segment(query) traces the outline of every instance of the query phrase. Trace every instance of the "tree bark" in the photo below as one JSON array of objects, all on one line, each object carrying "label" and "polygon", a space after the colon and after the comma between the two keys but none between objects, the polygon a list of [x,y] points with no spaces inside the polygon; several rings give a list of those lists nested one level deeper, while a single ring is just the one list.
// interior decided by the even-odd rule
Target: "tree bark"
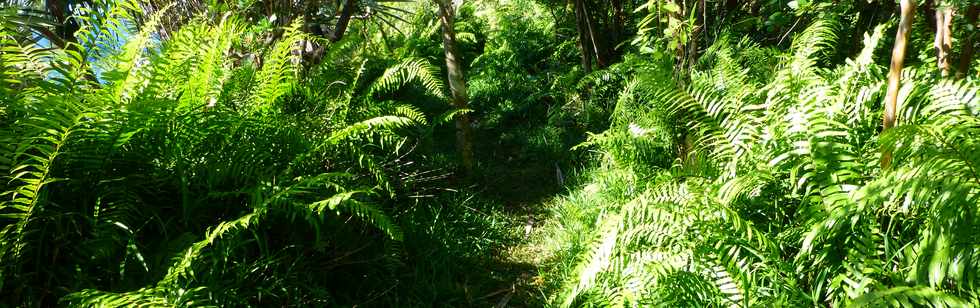
[{"label": "tree bark", "polygon": [[[688,42],[682,42],[679,38],[675,38],[674,54],[675,58],[675,72],[678,82],[682,82],[682,86],[686,86],[686,65],[685,65],[687,57],[686,44]],[[673,4],[681,8],[681,12],[671,11],[667,13],[669,21],[667,26],[670,27],[671,21],[679,23],[685,22],[684,16],[687,16],[683,8],[683,3],[678,3],[678,0],[670,0],[667,4]],[[672,33],[675,35],[680,35],[680,33]],[[680,32],[684,30],[676,30]]]},{"label": "tree bark", "polygon": [[698,53],[700,36],[706,31],[706,21],[705,17],[706,9],[706,0],[701,0],[693,3],[693,9],[695,16],[695,23],[694,27],[691,31],[689,38],[690,42],[690,46],[688,50],[687,60],[688,68],[688,73],[693,71],[698,60]]},{"label": "tree bark", "polygon": [[588,17],[586,13],[584,0],[574,0],[574,5],[576,21],[576,26],[579,36],[579,46],[581,50],[581,61],[584,72],[587,74],[592,72],[592,59],[595,58],[595,47],[592,43],[592,38],[590,34],[588,23]]},{"label": "tree bark", "polygon": [[[56,33],[63,42],[62,44],[69,42],[78,43],[74,33],[81,28],[80,27],[71,16],[72,15],[71,8],[68,2],[61,0],[48,0],[44,2],[46,10],[56,22]],[[65,48],[63,44],[60,48]]]},{"label": "tree bark", "polygon": [[969,74],[969,70],[971,64],[975,46],[975,42],[974,40],[978,25],[977,22],[978,15],[980,15],[980,8],[976,5],[972,5],[967,12],[966,17],[968,30],[966,31],[963,43],[963,47],[957,72],[957,77],[961,78]]},{"label": "tree bark", "polygon": [[355,0],[346,0],[346,1],[339,17],[336,25],[330,37],[330,41],[336,42],[343,38],[350,21],[351,17],[353,13],[353,9],[355,5]]},{"label": "tree bark", "polygon": [[601,68],[607,66],[608,64],[604,56],[606,52],[605,48],[601,48],[602,45],[596,35],[595,27],[593,25],[592,19],[587,4],[582,6],[583,15],[587,28],[591,45],[592,47],[592,52],[595,57],[596,61],[596,65]]},{"label": "tree bark", "polygon": [[936,9],[934,14],[936,27],[934,43],[934,47],[937,57],[937,66],[941,71],[941,75],[944,77],[948,76],[951,66],[951,62],[950,51],[952,47],[952,41],[951,31],[953,12],[953,8],[948,6]]},{"label": "tree bark", "polygon": [[[901,16],[899,26],[897,32],[892,54],[887,90],[884,105],[885,109],[883,119],[883,132],[893,127],[896,122],[897,102],[899,90],[901,86],[901,78],[909,35],[911,31],[912,23],[914,17],[916,4],[914,0],[900,0]],[[886,151],[882,153],[881,168],[889,168],[891,163],[892,156],[890,151]]]},{"label": "tree bark", "polygon": [[[439,7],[439,18],[443,34],[443,41],[447,71],[453,106],[457,109],[466,109],[468,104],[467,89],[465,82],[461,58],[457,48],[454,26],[455,11],[452,3],[447,0],[436,0]],[[464,170],[468,175],[472,172],[474,163],[473,159],[471,123],[468,113],[461,113],[456,116],[455,124],[456,128],[456,146]]]}]

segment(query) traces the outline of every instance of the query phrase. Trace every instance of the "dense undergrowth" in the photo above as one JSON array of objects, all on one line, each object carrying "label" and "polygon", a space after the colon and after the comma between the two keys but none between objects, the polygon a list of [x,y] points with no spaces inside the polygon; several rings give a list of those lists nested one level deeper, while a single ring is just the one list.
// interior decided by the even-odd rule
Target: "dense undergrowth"
[{"label": "dense undergrowth", "polygon": [[[900,107],[900,126],[879,135],[885,68],[875,61],[884,26],[864,37],[865,49],[840,65],[827,60],[839,43],[837,17],[820,18],[797,36],[788,50],[776,51],[727,35],[708,48],[685,88],[669,81],[671,65],[645,61],[619,96],[609,129],[579,146],[596,151],[597,166],[584,176],[584,183],[553,205],[554,219],[540,240],[553,255],[546,280],[554,291],[550,301],[556,306],[811,306],[821,303],[832,306],[877,305],[962,307],[978,304],[977,217],[980,178],[974,170],[980,161],[976,141],[979,137],[977,81],[941,79],[930,66],[906,69]],[[759,54],[774,54],[770,71],[752,74]],[[692,146],[684,156],[675,160],[678,134],[684,136],[680,146]],[[891,152],[895,159],[889,168],[880,168],[881,152]]]},{"label": "dense undergrowth", "polygon": [[[901,71],[896,124],[883,131],[881,115],[887,104],[890,35],[896,25],[893,2],[841,3],[826,1],[464,1],[299,1],[297,6],[273,1],[51,1],[44,3],[4,1],[0,15],[0,306],[141,306],[381,306],[386,307],[477,306],[699,307],[908,306],[967,307],[979,305],[980,193],[980,89],[974,60],[955,76],[946,73],[928,45],[932,31],[925,20],[912,24],[910,64]],[[475,164],[467,171],[459,124],[468,117]],[[323,29],[345,15],[351,23],[345,35]],[[466,73],[463,91],[453,80],[452,57]],[[965,55],[973,34],[958,36],[954,50]],[[976,3],[952,1],[944,5],[975,8]],[[456,47],[445,47],[448,33],[454,32]],[[451,32],[442,27],[450,10]]]}]

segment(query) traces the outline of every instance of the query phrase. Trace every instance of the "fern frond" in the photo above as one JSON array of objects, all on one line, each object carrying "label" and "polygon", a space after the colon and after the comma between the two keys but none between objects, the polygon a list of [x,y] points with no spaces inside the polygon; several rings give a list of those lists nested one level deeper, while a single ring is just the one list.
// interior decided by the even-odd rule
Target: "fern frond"
[{"label": "fern frond", "polygon": [[417,122],[409,118],[398,116],[381,116],[356,123],[334,133],[327,139],[328,143],[335,143],[359,134],[371,133],[386,129],[394,129],[414,126]]},{"label": "fern frond", "polygon": [[3,234],[14,238],[4,237],[0,244],[0,255],[6,264],[15,264],[20,258],[22,249],[26,244],[23,237],[28,223],[32,221],[34,215],[44,204],[47,185],[64,180],[56,176],[55,171],[56,162],[78,130],[88,119],[97,115],[84,112],[85,107],[70,98],[56,96],[47,98],[50,106],[39,114],[26,120],[23,124],[27,129],[12,155],[13,166],[9,170],[10,189],[0,194],[4,199],[0,204],[0,216],[14,220],[13,229]]},{"label": "fern frond", "polygon": [[901,286],[866,294],[856,299],[849,307],[876,307],[888,305],[906,307],[920,306],[941,307],[968,307],[973,305],[962,299],[928,287],[913,287]]},{"label": "fern frond", "polygon": [[108,292],[88,289],[68,294],[61,299],[62,303],[72,307],[100,307],[104,308],[117,307],[187,307],[191,306],[200,307],[216,307],[208,304],[206,288],[198,287],[187,290],[174,291],[157,288],[145,288],[134,291],[121,293]]},{"label": "fern frond", "polygon": [[[296,79],[299,57],[293,50],[298,48],[298,43],[306,37],[300,29],[303,25],[302,19],[297,19],[286,29],[282,37],[267,54],[262,67],[256,74],[255,79],[258,83],[251,97],[251,112],[268,112],[273,111],[273,105],[279,97],[287,93]],[[227,35],[235,35],[231,33]]]},{"label": "fern frond", "polygon": [[368,95],[389,93],[413,81],[419,82],[425,89],[427,94],[437,98],[445,98],[442,81],[437,76],[438,70],[426,61],[422,59],[413,59],[409,58],[385,70],[383,74],[371,84]]}]

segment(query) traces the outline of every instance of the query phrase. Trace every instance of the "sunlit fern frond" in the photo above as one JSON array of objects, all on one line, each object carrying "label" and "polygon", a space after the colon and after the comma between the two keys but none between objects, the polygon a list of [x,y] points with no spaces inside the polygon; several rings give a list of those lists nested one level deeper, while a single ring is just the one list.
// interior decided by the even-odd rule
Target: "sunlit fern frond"
[{"label": "sunlit fern frond", "polygon": [[426,126],[430,124],[424,113],[416,107],[411,105],[402,104],[398,104],[391,107],[387,114],[404,117],[410,119],[415,122],[419,126]]},{"label": "sunlit fern frond", "polygon": [[[44,206],[47,195],[46,186],[65,179],[58,177],[56,167],[67,146],[87,122],[97,119],[98,115],[88,112],[92,109],[77,99],[73,90],[59,94],[49,94],[42,97],[39,103],[45,107],[30,105],[16,106],[31,117],[20,120],[20,128],[12,153],[9,157],[11,166],[5,178],[9,181],[9,189],[1,193],[4,199],[0,204],[0,213],[2,217],[13,221],[8,227],[13,229],[4,232],[5,237],[0,242],[0,255],[6,264],[2,269],[17,264],[26,243],[23,237],[27,231],[27,226],[35,219],[34,214]],[[52,84],[51,86],[58,87],[64,85]]]},{"label": "sunlit fern frond", "polygon": [[[874,179],[856,181],[846,176],[826,179],[835,182],[852,184],[823,186],[819,191],[826,213],[812,217],[823,217],[812,222],[811,228],[803,240],[798,260],[807,259],[809,268],[822,268],[813,272],[815,279],[827,281],[838,277],[848,283],[836,288],[814,289],[815,295],[835,303],[843,303],[883,287],[880,281],[903,280],[969,298],[976,295],[970,291],[977,282],[976,276],[969,274],[977,269],[976,255],[969,246],[977,242],[972,236],[977,230],[978,221],[973,215],[977,210],[980,181],[973,170],[980,160],[976,155],[977,122],[973,117],[951,116],[935,118],[931,123],[901,125],[883,134],[880,139],[883,148],[897,154],[896,166]],[[892,231],[895,225],[910,224],[918,227],[899,231]],[[889,273],[895,267],[908,268],[908,274]]]},{"label": "sunlit fern frond", "polygon": [[579,297],[588,292],[596,283],[597,276],[606,269],[613,255],[619,230],[618,219],[614,216],[606,219],[606,222],[598,230],[600,236],[592,248],[577,267],[575,271],[574,279],[570,281],[571,285],[566,287],[567,293],[560,299],[563,307],[569,307],[582,300]]},{"label": "sunlit fern frond", "polygon": [[445,98],[443,85],[441,79],[437,77],[438,70],[427,61],[415,58],[409,58],[385,70],[383,74],[370,85],[368,95],[389,93],[398,89],[411,82],[416,81],[422,85],[428,95],[439,98]]},{"label": "sunlit fern frond", "polygon": [[824,87],[827,83],[821,74],[823,70],[819,68],[818,63],[824,53],[829,52],[837,38],[836,29],[836,22],[832,19],[820,18],[795,37],[788,55],[782,60],[769,83],[765,87],[766,95],[765,108],[769,117],[775,116],[780,117],[792,112],[794,108],[798,108],[800,102],[813,101],[813,94],[821,94],[813,90]]},{"label": "sunlit fern frond", "polygon": [[[141,12],[138,1],[127,0],[119,1],[110,1],[100,0],[93,1],[88,5],[78,5],[77,11],[73,17],[78,21],[80,28],[73,34],[80,46],[79,50],[85,50],[89,55],[94,57],[107,56],[115,52],[118,44],[123,41],[119,37],[129,34],[136,33],[135,25],[130,22],[136,18],[135,14]],[[70,50],[75,48],[65,48]]]},{"label": "sunlit fern frond", "polygon": [[970,290],[980,283],[976,276],[968,273],[975,272],[978,267],[976,260],[976,252],[970,247],[978,242],[973,235],[980,227],[980,222],[974,214],[980,209],[977,205],[980,200],[980,177],[977,172],[980,161],[980,145],[975,141],[980,135],[980,124],[974,116],[953,116],[935,118],[932,123],[900,126],[882,136],[882,147],[900,155],[899,165],[879,179],[870,183],[867,195],[869,200],[883,202],[890,212],[915,218],[921,226],[905,261],[914,271],[910,272],[907,279],[936,288],[952,284],[959,290]]},{"label": "sunlit fern frond", "polygon": [[288,92],[297,78],[299,55],[293,51],[299,48],[298,44],[306,36],[300,31],[303,24],[301,19],[297,19],[293,24],[286,28],[284,34],[266,54],[261,68],[256,73],[255,79],[257,83],[251,98],[250,107],[251,112],[272,112],[277,99]]},{"label": "sunlit fern frond", "polygon": [[335,144],[346,139],[366,134],[376,133],[381,131],[415,126],[418,122],[411,118],[400,116],[390,115],[388,116],[381,116],[358,122],[349,126],[330,135],[326,142]]},{"label": "sunlit fern frond", "polygon": [[[879,49],[887,24],[876,26],[873,32],[864,34],[864,47],[859,54],[852,58],[847,59],[844,65],[838,67],[831,79],[836,80],[835,88],[838,93],[849,93],[845,95],[836,95],[831,103],[832,108],[839,110],[848,115],[846,123],[850,125],[860,125],[864,127],[878,125],[877,104],[885,91],[884,67],[875,63],[874,58],[875,52]],[[854,93],[858,93],[855,98]]]},{"label": "sunlit fern frond", "polygon": [[720,166],[724,166],[726,176],[731,177],[735,176],[738,164],[750,151],[750,146],[756,143],[761,137],[759,119],[753,114],[752,107],[748,105],[742,106],[743,102],[736,97],[728,97],[707,88],[711,86],[706,84],[701,88],[696,79],[689,90],[668,89],[657,92],[653,95],[654,104],[664,109],[667,115],[683,123],[694,136],[695,151],[704,154],[695,154],[713,157],[715,162]]},{"label": "sunlit fern frond", "polygon": [[839,29],[838,21],[832,17],[823,17],[817,19],[795,37],[793,39],[791,50],[793,51],[792,58],[788,59],[785,68],[790,70],[792,74],[796,75],[808,73],[815,70],[810,69],[817,66],[817,61],[828,53],[832,52],[838,38],[837,29]]},{"label": "sunlit fern frond", "polygon": [[563,306],[604,305],[620,302],[658,305],[742,306],[781,295],[783,290],[767,293],[768,288],[776,288],[785,283],[776,273],[780,262],[777,244],[737,213],[714,201],[711,187],[706,182],[688,178],[685,183],[665,182],[653,188],[647,193],[622,206],[621,210],[600,217],[602,224],[590,251],[584,255],[575,271],[576,277],[564,288]]},{"label": "sunlit fern frond", "polygon": [[[111,61],[105,61],[104,65],[111,65],[101,75],[102,80],[109,85],[103,90],[109,93],[106,97],[118,104],[125,104],[132,100],[135,94],[141,91],[141,87],[145,86],[146,77],[147,59],[144,54],[145,50],[156,48],[157,42],[150,39],[150,35],[156,29],[161,14],[156,14],[145,24],[145,28],[132,35],[114,56],[108,57]],[[166,13],[167,7],[160,12]]]},{"label": "sunlit fern frond", "polygon": [[953,120],[957,117],[967,117],[980,115],[980,82],[970,79],[956,80],[944,80],[937,83],[930,87],[928,94],[929,98],[928,105],[922,108],[922,113],[926,120],[935,120],[939,118],[944,118],[948,120]]},{"label": "sunlit fern frond", "polygon": [[[236,18],[225,16],[216,26],[195,25],[196,29],[188,29],[199,33],[195,39],[198,44],[187,46],[191,48],[193,70],[189,71],[181,95],[181,106],[187,108],[215,107],[223,86],[231,76],[229,56],[229,52],[233,44],[238,41],[239,35],[244,29]],[[292,30],[287,30],[282,41],[277,43],[267,55],[269,61],[254,75],[256,86],[251,92],[252,103],[257,105],[272,104],[276,98],[285,92],[291,80],[291,64],[286,60],[290,51],[289,46],[279,45],[293,43],[299,39]],[[158,71],[157,74],[168,74],[168,71]],[[175,46],[178,50],[186,47],[180,46]]]},{"label": "sunlit fern frond", "polygon": [[758,196],[763,188],[776,180],[769,168],[757,168],[729,180],[721,185],[718,189],[718,193],[716,197],[719,203],[730,206],[734,205],[737,201],[752,198]]},{"label": "sunlit fern frond", "polygon": [[8,108],[16,102],[38,91],[39,81],[44,78],[45,72],[49,71],[51,52],[19,41],[19,34],[16,23],[10,22],[17,19],[13,16],[18,12],[13,8],[0,9],[0,51],[0,76],[0,113],[0,117],[4,116]]},{"label": "sunlit fern frond", "polygon": [[139,306],[144,307],[186,307],[190,306],[201,307],[215,307],[209,304],[207,288],[199,287],[178,291],[155,287],[153,288],[145,288],[133,291],[117,293],[89,289],[69,294],[61,299],[60,303],[73,307],[102,307],[106,308]]},{"label": "sunlit fern frond", "polygon": [[919,287],[900,286],[869,293],[858,298],[848,307],[869,307],[892,306],[910,307],[917,306],[942,307],[967,307],[975,305],[976,303],[971,303],[962,299],[928,287]]}]

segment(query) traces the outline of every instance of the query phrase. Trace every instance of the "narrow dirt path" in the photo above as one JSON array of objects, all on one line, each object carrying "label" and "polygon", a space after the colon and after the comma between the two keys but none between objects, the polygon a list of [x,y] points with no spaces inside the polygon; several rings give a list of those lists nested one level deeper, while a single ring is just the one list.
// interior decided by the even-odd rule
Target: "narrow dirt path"
[{"label": "narrow dirt path", "polygon": [[540,271],[545,259],[544,253],[536,240],[548,218],[548,205],[555,196],[549,196],[533,202],[517,204],[507,207],[511,210],[508,214],[520,223],[515,226],[515,232],[520,238],[512,245],[498,248],[496,255],[497,263],[500,267],[496,270],[504,271],[511,280],[509,284],[502,287],[495,296],[496,307],[543,307],[546,302],[544,291],[544,282]]}]

